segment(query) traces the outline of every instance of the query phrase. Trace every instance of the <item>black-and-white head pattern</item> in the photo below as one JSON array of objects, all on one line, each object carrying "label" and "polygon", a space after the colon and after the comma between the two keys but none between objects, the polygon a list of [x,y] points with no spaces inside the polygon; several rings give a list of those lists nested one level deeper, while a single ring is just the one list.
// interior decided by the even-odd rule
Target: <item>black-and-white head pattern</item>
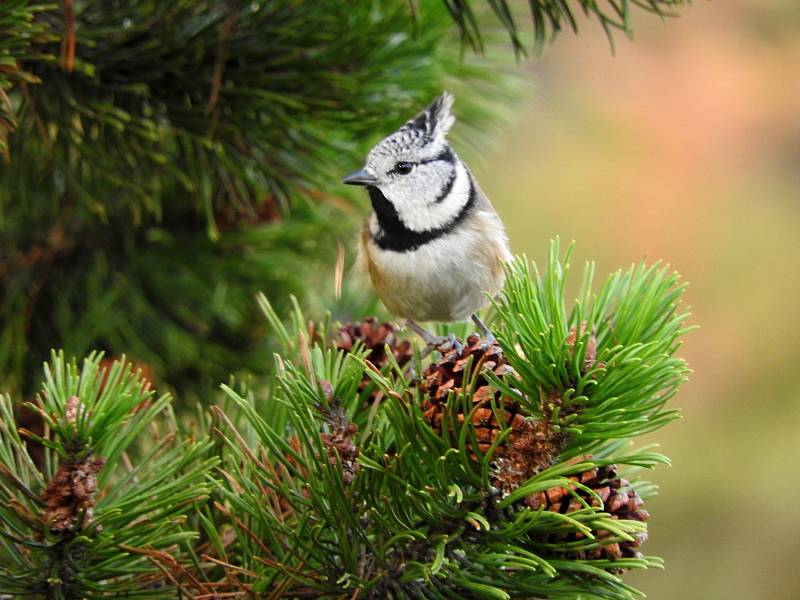
[{"label": "black-and-white head pattern", "polygon": [[470,209],[474,193],[470,174],[448,143],[446,137],[455,120],[452,114],[453,96],[445,92],[420,114],[377,144],[369,153],[363,171],[375,178],[375,184],[368,186],[375,214],[371,228],[373,237],[378,245],[386,249],[401,251],[413,249],[448,232],[462,219]]}]

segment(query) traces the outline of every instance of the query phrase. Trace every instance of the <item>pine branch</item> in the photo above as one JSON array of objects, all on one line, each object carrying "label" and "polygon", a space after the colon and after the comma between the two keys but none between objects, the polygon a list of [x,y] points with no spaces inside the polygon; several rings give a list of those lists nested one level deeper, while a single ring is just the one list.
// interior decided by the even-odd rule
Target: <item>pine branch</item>
[{"label": "pine branch", "polygon": [[[12,137],[10,155],[14,163],[37,165],[29,170],[15,166],[6,182],[15,189],[52,171],[60,173],[74,200],[105,219],[163,217],[179,201],[207,219],[213,235],[215,210],[232,204],[244,213],[258,210],[269,197],[281,204],[309,196],[307,190],[325,190],[355,159],[353,139],[372,138],[394,120],[400,121],[442,90],[450,76],[457,79],[471,70],[442,40],[449,23],[443,9],[429,11],[423,24],[414,33],[404,1],[383,2],[379,10],[338,0],[319,2],[230,2],[206,0],[199,2],[138,4],[76,3],[71,19],[48,13],[51,29],[64,28],[62,45],[52,38],[35,39],[37,52],[62,58],[58,61],[30,61],[20,52],[18,63],[42,84],[30,87],[20,114],[19,132]],[[478,78],[498,82],[498,75],[484,68]],[[45,139],[36,136],[37,122],[44,123]],[[73,48],[67,70],[65,48]],[[480,105],[466,97],[465,104]]]},{"label": "pine branch", "polygon": [[[630,37],[633,33],[631,21],[634,7],[661,17],[674,16],[677,8],[689,4],[691,0],[610,0],[603,2],[592,0],[528,0],[527,5],[533,29],[533,49],[536,54],[541,53],[545,44],[566,28],[577,34],[579,29],[579,18],[592,19],[601,25],[613,51],[614,45],[614,33],[619,31]],[[482,30],[485,26],[476,15],[477,4],[471,0],[442,0],[461,33],[462,42],[476,52],[482,52],[484,45]],[[522,2],[516,3],[506,0],[487,0],[487,4],[508,35],[515,53],[519,55],[526,55],[526,46],[516,18],[523,11]]]},{"label": "pine branch", "polygon": [[685,329],[677,304],[682,288],[664,268],[640,265],[616,274],[593,296],[589,269],[575,307],[568,313],[564,295],[570,250],[563,262],[554,243],[547,272],[530,271],[521,258],[509,271],[505,291],[496,308],[497,345],[470,336],[464,349],[424,362],[418,354],[405,368],[393,330],[369,320],[334,332],[328,323],[312,330],[298,308],[288,330],[263,297],[262,306],[284,348],[271,394],[262,400],[224,388],[233,406],[217,411],[226,447],[217,507],[235,536],[209,559],[210,590],[310,597],[409,598],[450,597],[634,598],[639,594],[619,577],[625,570],[661,567],[660,559],[639,554],[648,516],[641,502],[655,490],[648,482],[622,478],[616,466],[652,468],[668,459],[648,449],[628,451],[628,439],[661,426],[675,416],[663,406],[686,376],[686,365],[672,356]]},{"label": "pine branch", "polygon": [[42,81],[28,67],[37,63],[55,61],[55,56],[51,53],[42,51],[41,47],[55,42],[58,38],[49,25],[39,17],[54,9],[54,4],[32,4],[24,0],[8,0],[0,4],[0,152],[7,161],[9,159],[7,137],[17,126],[16,108],[8,95],[14,85],[19,85],[21,89],[27,90],[27,84],[37,84]]},{"label": "pine branch", "polygon": [[679,345],[679,337],[689,330],[683,325],[689,313],[679,311],[677,301],[686,285],[678,283],[678,276],[659,263],[648,267],[641,263],[609,277],[596,296],[591,290],[595,266],[589,262],[585,268],[581,287],[573,308],[567,311],[565,292],[572,247],[568,249],[563,262],[559,256],[559,243],[552,243],[548,271],[531,273],[525,260],[517,260],[510,274],[509,283],[496,307],[499,324],[498,339],[511,365],[521,375],[522,391],[531,402],[530,409],[568,431],[583,451],[592,450],[611,438],[636,436],[661,427],[676,417],[676,412],[663,407],[675,393],[689,372],[683,360],[673,356]]},{"label": "pine branch", "polygon": [[[165,575],[179,584],[188,582],[180,550],[197,536],[183,528],[186,512],[209,496],[205,478],[216,461],[206,456],[210,443],[178,440],[169,414],[169,396],[154,397],[147,383],[123,361],[101,370],[99,354],[88,357],[80,370],[59,353],[45,368],[45,380],[42,392],[31,406],[45,424],[41,435],[15,427],[10,398],[0,398],[0,558],[0,588],[9,593],[59,599],[123,595],[127,597],[174,598],[174,590],[159,584]],[[143,454],[135,449],[145,427],[151,427],[157,438]],[[35,465],[26,447],[33,442],[45,446],[45,464]]]},{"label": "pine branch", "polygon": [[[193,443],[179,438],[167,397],[154,398],[143,379],[121,363],[101,371],[99,355],[88,358],[81,370],[58,355],[45,370],[44,390],[33,407],[44,423],[43,434],[14,428],[9,399],[0,402],[0,558],[0,585],[14,593],[59,598],[122,595],[171,599],[179,591],[206,598],[222,595],[324,598],[534,597],[635,599],[639,593],[621,578],[626,570],[661,567],[661,560],[638,552],[647,533],[644,499],[656,492],[653,485],[627,474],[668,462],[651,448],[629,449],[629,439],[663,425],[674,415],[663,407],[685,377],[686,364],[673,356],[685,327],[678,303],[683,288],[665,268],[639,265],[611,276],[595,295],[591,291],[592,268],[588,266],[576,303],[568,312],[565,293],[571,247],[562,260],[556,241],[544,273],[519,258],[509,269],[506,287],[495,308],[497,343],[470,335],[463,346],[441,356],[412,355],[391,326],[370,319],[340,328],[310,324],[296,305],[288,329],[264,297],[259,301],[284,351],[276,359],[274,382],[265,389],[222,386],[228,400],[213,408],[211,420],[202,418]],[[33,442],[46,446],[44,465],[35,465],[25,446]],[[152,442],[139,448],[136,442],[147,425],[155,429]]]}]

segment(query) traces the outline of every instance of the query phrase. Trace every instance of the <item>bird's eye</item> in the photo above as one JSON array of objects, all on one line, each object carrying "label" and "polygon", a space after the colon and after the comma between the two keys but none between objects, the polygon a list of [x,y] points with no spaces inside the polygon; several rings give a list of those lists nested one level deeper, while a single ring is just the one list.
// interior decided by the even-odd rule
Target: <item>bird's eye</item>
[{"label": "bird's eye", "polygon": [[408,162],[397,162],[394,168],[395,172],[401,175],[406,175],[410,173],[413,169],[414,163]]}]

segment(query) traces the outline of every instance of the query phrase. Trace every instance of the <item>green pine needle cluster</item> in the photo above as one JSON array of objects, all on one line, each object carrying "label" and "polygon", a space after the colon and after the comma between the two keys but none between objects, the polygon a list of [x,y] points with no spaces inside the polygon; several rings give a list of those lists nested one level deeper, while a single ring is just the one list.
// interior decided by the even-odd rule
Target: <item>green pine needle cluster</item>
[{"label": "green pine needle cluster", "polygon": [[[117,596],[149,598],[174,598],[174,588],[165,577],[187,560],[185,547],[196,542],[198,535],[185,527],[188,514],[211,494],[207,477],[218,460],[209,455],[210,441],[189,440],[180,434],[170,408],[170,396],[156,397],[147,384],[126,362],[116,362],[109,368],[100,368],[101,355],[90,355],[80,368],[58,353],[45,368],[44,387],[30,407],[39,418],[42,429],[38,434],[16,427],[9,397],[0,398],[0,592],[17,596],[63,600]],[[35,463],[27,449],[36,445],[44,446],[44,459]]]},{"label": "green pine needle cluster", "polygon": [[41,83],[41,79],[33,73],[28,65],[32,65],[42,61],[51,62],[56,61],[56,56],[43,48],[58,41],[58,36],[52,32],[49,26],[37,18],[42,12],[53,8],[52,5],[43,4],[37,5],[24,0],[8,0],[0,3],[0,155],[7,161],[9,157],[7,140],[8,134],[18,126],[16,111],[14,104],[7,94],[13,87],[18,86],[26,94],[28,89],[26,85]]},{"label": "green pine needle cluster", "polygon": [[[614,46],[614,32],[621,32],[630,37],[633,33],[632,27],[633,9],[636,8],[662,17],[673,16],[676,9],[690,3],[691,0],[609,0],[603,2],[592,0],[529,0],[527,6],[532,27],[532,46],[535,53],[541,53],[546,43],[562,31],[567,29],[578,34],[580,19],[593,20],[601,25],[613,50]],[[483,39],[479,7],[475,10],[474,5],[479,4],[470,0],[443,0],[459,28],[463,43],[477,51],[483,50]],[[486,4],[508,34],[515,52],[519,55],[525,55],[527,46],[519,24],[523,19],[524,3],[516,3],[509,0],[487,0]]]},{"label": "green pine needle cluster", "polygon": [[[609,440],[638,436],[661,427],[678,416],[674,409],[666,409],[665,404],[677,391],[689,372],[685,362],[674,355],[679,346],[679,339],[687,330],[685,324],[688,313],[681,311],[677,302],[685,287],[667,265],[640,263],[612,274],[597,292],[593,291],[594,264],[586,264],[574,305],[567,310],[566,287],[572,249],[570,245],[563,260],[558,259],[559,243],[552,243],[549,268],[544,275],[535,270],[532,277],[527,260],[517,259],[512,268],[514,273],[496,305],[498,338],[508,360],[522,378],[518,386],[527,398],[537,400],[528,404],[531,411],[544,417],[538,400],[542,393],[554,394],[559,403],[548,410],[554,425],[568,433],[575,442],[576,451],[594,452]],[[587,365],[590,344],[596,357]],[[568,343],[571,332],[576,341]]]}]

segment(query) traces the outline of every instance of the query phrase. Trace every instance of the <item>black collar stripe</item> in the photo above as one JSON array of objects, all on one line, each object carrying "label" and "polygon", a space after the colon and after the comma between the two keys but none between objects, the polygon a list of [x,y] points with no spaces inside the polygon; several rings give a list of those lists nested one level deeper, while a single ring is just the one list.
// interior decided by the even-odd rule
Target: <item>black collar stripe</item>
[{"label": "black collar stripe", "polygon": [[395,208],[376,187],[368,186],[368,190],[372,204],[380,229],[377,235],[371,237],[381,249],[398,252],[405,252],[412,251],[453,231],[469,214],[475,206],[477,193],[475,185],[470,177],[470,189],[468,201],[454,218],[443,226],[423,231],[415,231],[408,228],[401,220]]}]

